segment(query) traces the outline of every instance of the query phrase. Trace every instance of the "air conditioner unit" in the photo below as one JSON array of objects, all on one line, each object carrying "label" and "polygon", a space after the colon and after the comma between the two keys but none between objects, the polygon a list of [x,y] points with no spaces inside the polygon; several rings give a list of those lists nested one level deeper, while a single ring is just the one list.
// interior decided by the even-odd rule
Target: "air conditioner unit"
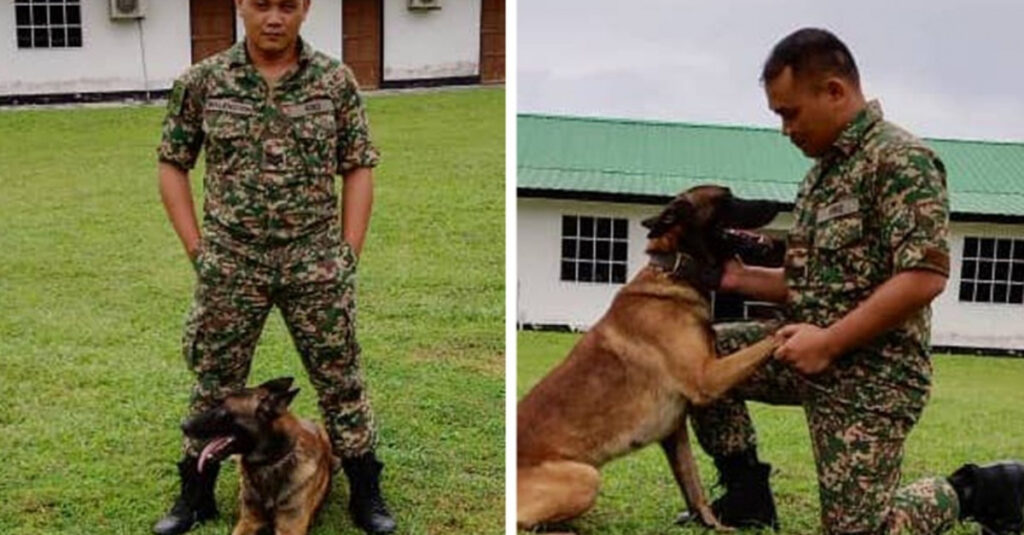
[{"label": "air conditioner unit", "polygon": [[115,20],[126,19],[140,19],[144,17],[144,0],[109,0],[110,10],[110,18]]},{"label": "air conditioner unit", "polygon": [[433,10],[441,8],[441,0],[408,0],[408,10]]}]

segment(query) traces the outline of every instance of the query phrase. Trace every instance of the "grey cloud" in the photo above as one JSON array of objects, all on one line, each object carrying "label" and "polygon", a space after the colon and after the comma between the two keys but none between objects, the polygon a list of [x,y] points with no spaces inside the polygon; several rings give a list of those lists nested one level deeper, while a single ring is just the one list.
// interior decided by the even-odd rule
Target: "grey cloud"
[{"label": "grey cloud", "polygon": [[860,65],[866,93],[881,99],[888,115],[923,136],[1024,140],[1024,72],[1022,68],[1024,2],[1009,0],[953,1],[900,0],[849,2],[724,0],[713,2],[645,0],[630,2],[606,2],[519,0],[518,5],[518,106],[523,111],[549,112],[775,126],[775,118],[764,108],[764,96],[756,78],[771,46],[788,32],[803,26],[825,26],[839,35],[852,49]]}]

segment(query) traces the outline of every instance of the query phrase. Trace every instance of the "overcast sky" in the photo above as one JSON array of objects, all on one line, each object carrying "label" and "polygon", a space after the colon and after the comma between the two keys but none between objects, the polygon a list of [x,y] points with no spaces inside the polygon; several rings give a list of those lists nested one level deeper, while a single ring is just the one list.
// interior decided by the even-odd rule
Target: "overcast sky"
[{"label": "overcast sky", "polygon": [[1024,0],[864,0],[843,2],[816,0],[517,0],[518,110],[532,112],[778,127],[778,121],[766,107],[763,90],[757,79],[771,46],[793,30],[808,26],[823,27],[837,34],[853,52],[867,98],[879,98],[887,118],[924,137],[958,138],[1024,141]]}]

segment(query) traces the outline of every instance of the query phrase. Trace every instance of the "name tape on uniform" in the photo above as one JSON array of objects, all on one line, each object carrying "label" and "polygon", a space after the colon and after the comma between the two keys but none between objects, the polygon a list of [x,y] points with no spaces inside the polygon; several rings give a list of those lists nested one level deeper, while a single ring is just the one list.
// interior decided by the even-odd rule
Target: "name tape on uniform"
[{"label": "name tape on uniform", "polygon": [[308,115],[333,111],[333,104],[330,100],[324,99],[320,99],[298,104],[291,104],[282,106],[284,113],[291,118],[296,118]]},{"label": "name tape on uniform", "polygon": [[214,99],[206,103],[205,109],[209,111],[218,111],[236,114],[249,115],[255,114],[255,107],[251,104],[244,103],[225,99]]},{"label": "name tape on uniform", "polygon": [[859,212],[859,198],[851,197],[840,200],[817,211],[817,222],[821,223],[832,219]]}]

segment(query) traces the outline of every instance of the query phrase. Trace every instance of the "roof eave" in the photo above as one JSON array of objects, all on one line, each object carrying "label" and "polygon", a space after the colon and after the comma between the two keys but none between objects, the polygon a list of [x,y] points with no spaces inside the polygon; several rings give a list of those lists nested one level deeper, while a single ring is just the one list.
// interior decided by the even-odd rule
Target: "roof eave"
[{"label": "roof eave", "polygon": [[[661,195],[653,195],[562,189],[517,187],[517,196],[521,198],[537,198],[599,202],[606,202],[622,204],[664,205],[671,200],[673,196]],[[978,222],[1008,224],[1024,224],[1024,214],[1005,214],[955,211],[951,213],[951,220],[959,222]],[[781,211],[792,211],[794,204],[790,202],[771,201],[776,203]]]}]

